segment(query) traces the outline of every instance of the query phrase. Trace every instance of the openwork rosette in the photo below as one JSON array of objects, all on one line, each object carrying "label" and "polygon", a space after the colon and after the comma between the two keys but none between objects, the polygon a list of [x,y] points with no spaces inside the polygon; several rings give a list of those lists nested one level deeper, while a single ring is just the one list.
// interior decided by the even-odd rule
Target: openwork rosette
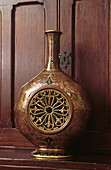
[{"label": "openwork rosette", "polygon": [[70,100],[67,95],[61,92],[60,90],[51,88],[47,88],[39,91],[32,97],[29,103],[28,110],[28,111],[30,122],[34,127],[41,131],[45,133],[54,133],[59,131],[63,129],[68,123],[71,117],[71,110],[72,112]]}]

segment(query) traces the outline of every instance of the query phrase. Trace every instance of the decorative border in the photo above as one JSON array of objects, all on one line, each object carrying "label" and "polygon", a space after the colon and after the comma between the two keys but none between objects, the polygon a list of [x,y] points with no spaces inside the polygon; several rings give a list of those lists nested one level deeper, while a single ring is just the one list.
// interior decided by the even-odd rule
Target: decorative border
[{"label": "decorative border", "polygon": [[[61,89],[55,86],[49,85],[45,85],[47,86],[42,86],[44,87],[40,88],[34,92],[32,94],[30,97],[30,98],[27,103],[28,103],[27,106],[27,118],[31,126],[35,129],[43,133],[48,134],[53,134],[58,132],[64,129],[69,123],[71,119],[72,115],[72,109],[73,111],[72,107],[73,109],[72,103],[69,97],[64,91],[60,90]],[[46,90],[44,89],[53,89],[58,91],[64,95],[68,101],[69,105],[69,116],[67,120],[64,124],[64,125],[57,129],[58,130],[48,131],[44,131],[38,128],[33,124],[32,123],[30,119],[29,112],[29,106],[30,102],[35,95],[37,93],[42,90]]]}]

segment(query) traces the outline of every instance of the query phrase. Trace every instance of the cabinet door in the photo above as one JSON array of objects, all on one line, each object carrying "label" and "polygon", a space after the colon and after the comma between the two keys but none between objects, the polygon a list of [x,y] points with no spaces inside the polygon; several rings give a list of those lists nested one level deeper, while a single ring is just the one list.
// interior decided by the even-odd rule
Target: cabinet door
[{"label": "cabinet door", "polygon": [[84,139],[80,142],[79,146],[80,150],[84,148],[84,151],[92,151],[98,152],[102,151],[108,152],[111,148],[111,138],[110,119],[111,111],[110,113],[111,103],[111,78],[110,73],[111,75],[110,67],[111,63],[110,46],[110,29],[111,31],[110,22],[111,22],[110,17],[110,12],[111,2],[107,0],[83,0],[75,2],[75,22],[72,24],[75,25],[75,36],[72,37],[75,39],[75,58],[74,62],[75,66],[75,79],[83,85],[87,90],[89,96],[92,109],[91,114],[90,120],[88,126],[88,130]]},{"label": "cabinet door", "polygon": [[[95,152],[110,152],[111,144],[110,114],[111,106],[111,72],[110,67],[111,63],[110,46],[110,37],[111,23],[110,10],[111,4],[110,0],[83,0],[79,1],[67,0],[52,0],[54,1],[46,0],[2,0],[0,3],[0,80],[0,111],[1,141],[0,145],[11,145],[20,146],[18,145],[33,146],[25,140],[15,128],[14,119],[14,114],[13,109],[21,86],[43,70],[46,59],[46,43],[44,35],[44,29],[61,30],[62,32],[60,47],[60,53],[67,52],[67,54],[72,54],[67,70],[61,63],[61,69],[74,79],[82,84],[86,89],[88,93],[92,109],[90,120],[88,124],[88,129],[86,133],[76,146],[77,149],[84,152],[94,151]],[[21,143],[16,141],[17,138],[21,139]],[[9,137],[13,134],[16,135],[11,138]]]},{"label": "cabinet door", "polygon": [[110,64],[111,66],[110,44],[111,16],[110,18],[111,0],[83,0],[77,1],[79,0],[72,1],[64,0],[64,2],[61,0],[60,3],[60,29],[63,33],[63,36],[61,38],[61,54],[63,50],[64,51],[71,52],[72,55],[70,64],[67,70],[63,69],[66,73],[70,75],[73,79],[79,82],[87,91],[91,105],[92,110],[86,133],[77,143],[74,148],[76,150],[84,153],[89,152],[99,153],[101,152],[105,153],[109,153],[111,149],[111,130],[110,126],[111,120],[111,78],[110,73],[111,75],[111,71]]},{"label": "cabinet door", "polygon": [[8,1],[7,0],[3,1],[0,1],[0,80],[1,78],[0,85],[0,124],[1,128],[14,127],[14,114],[13,109],[19,93],[21,86],[28,82],[32,78],[43,70],[45,61],[45,42],[44,31],[47,29],[58,29],[58,17],[57,19],[58,4],[56,0],[53,0],[53,3],[48,0],[42,1],[44,0],[37,0],[39,1],[31,0],[12,0]]}]

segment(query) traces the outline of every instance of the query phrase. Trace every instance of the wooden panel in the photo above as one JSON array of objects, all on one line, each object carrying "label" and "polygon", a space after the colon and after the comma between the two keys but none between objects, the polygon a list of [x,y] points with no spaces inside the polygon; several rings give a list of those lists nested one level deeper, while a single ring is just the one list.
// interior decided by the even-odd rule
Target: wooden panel
[{"label": "wooden panel", "polygon": [[44,9],[42,5],[32,5],[28,6],[20,6],[16,8],[15,17],[15,102],[17,99],[17,97],[20,89],[22,85],[29,81],[31,79],[36,75],[42,71],[44,67]]},{"label": "wooden panel", "polygon": [[[0,10],[0,109],[1,107],[1,92],[2,88],[1,90],[2,84],[2,13]],[[1,121],[1,108],[0,110],[0,123]]]},{"label": "wooden panel", "polygon": [[39,1],[35,0],[0,0],[0,5],[2,6],[7,5],[5,6],[10,5],[15,5],[19,3],[33,2],[38,2],[43,3],[43,0],[37,0]]},{"label": "wooden panel", "polygon": [[34,149],[33,143],[32,145],[16,128],[0,128],[0,148],[7,148],[14,149],[12,148],[18,147],[19,150],[20,148],[23,149],[23,148],[26,149],[24,148],[28,149],[26,148],[31,149],[29,148]]},{"label": "wooden panel", "polygon": [[[73,1],[71,0],[66,0],[62,1],[62,0],[60,2],[60,31],[62,31],[61,40],[60,47],[60,51],[61,55],[65,50],[68,54],[71,53],[72,53],[72,9]],[[70,64],[69,64],[67,69],[65,70],[63,66],[64,65],[61,65],[61,69],[67,74],[71,76],[72,76],[72,64],[71,59],[72,61],[71,57],[75,57],[73,56],[70,57]]]},{"label": "wooden panel", "polygon": [[11,6],[8,6],[4,7],[0,7],[1,14],[2,20],[2,29],[1,33],[2,33],[1,37],[1,41],[2,41],[0,46],[2,47],[2,61],[1,65],[2,69],[1,78],[2,79],[1,84],[1,108],[0,106],[1,112],[1,127],[7,127],[11,126],[11,93],[11,14],[12,8]]},{"label": "wooden panel", "polygon": [[98,130],[107,128],[108,126],[108,72],[108,30],[109,26],[108,9],[108,1],[106,0],[93,0],[95,1],[89,0],[81,0],[83,1],[79,1],[76,3],[75,34],[75,79],[82,84],[84,85],[87,90],[89,95],[92,108],[92,112],[90,124],[90,128],[94,130],[94,129]]},{"label": "wooden panel", "polygon": [[58,0],[53,0],[53,2],[52,4],[49,0],[45,0],[44,2],[45,10],[45,30],[57,30],[58,28],[58,17],[57,13],[58,9]]},{"label": "wooden panel", "polygon": [[[17,159],[13,159],[9,158],[0,159],[0,169],[2,170],[2,168],[7,170],[9,167],[9,170],[18,169],[16,170],[24,169],[33,170],[31,169],[47,170],[51,170],[49,169],[56,170],[63,170],[63,169],[67,170],[71,169],[69,170],[109,170],[111,169],[111,165],[105,164],[88,163],[84,162],[80,162],[66,161],[58,161],[44,160],[40,160],[26,159],[20,159],[20,160],[15,157],[13,157]],[[16,151],[17,150],[11,151],[13,152],[5,150],[5,156],[7,151],[9,157],[9,154],[14,155]],[[24,151],[19,151],[18,154],[20,158],[20,153],[22,156],[26,154],[23,152]],[[28,151],[25,153],[28,154],[30,154],[30,152]],[[28,157],[27,155],[26,158]]]},{"label": "wooden panel", "polygon": [[109,11],[110,9],[109,16],[109,100],[110,106],[109,104],[110,108],[109,106],[110,115],[109,118],[110,128],[111,130],[111,1],[109,1]]},{"label": "wooden panel", "polygon": [[[44,1],[44,5],[45,19],[45,30],[58,30],[58,13],[57,15],[58,9],[58,0],[53,0],[53,2],[52,4],[50,0],[46,0]],[[45,36],[45,65],[47,61],[47,41]]]}]

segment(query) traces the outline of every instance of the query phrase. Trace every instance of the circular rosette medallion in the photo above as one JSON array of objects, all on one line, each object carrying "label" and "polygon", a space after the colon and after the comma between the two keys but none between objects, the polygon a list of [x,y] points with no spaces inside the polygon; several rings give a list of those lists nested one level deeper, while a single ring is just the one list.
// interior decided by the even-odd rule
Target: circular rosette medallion
[{"label": "circular rosette medallion", "polygon": [[38,130],[44,133],[55,133],[63,129],[69,122],[71,118],[72,112],[72,105],[70,99],[67,94],[66,94],[62,91],[56,88],[42,88],[42,89],[38,91],[34,94],[30,100],[28,107],[28,117],[31,125]]}]

